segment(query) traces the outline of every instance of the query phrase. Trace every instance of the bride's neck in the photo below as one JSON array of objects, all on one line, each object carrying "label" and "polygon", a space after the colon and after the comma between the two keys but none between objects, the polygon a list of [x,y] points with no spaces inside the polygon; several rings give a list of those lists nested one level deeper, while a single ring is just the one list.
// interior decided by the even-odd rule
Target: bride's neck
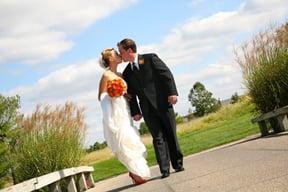
[{"label": "bride's neck", "polygon": [[110,71],[114,73],[117,73],[117,66],[113,66],[109,68]]}]

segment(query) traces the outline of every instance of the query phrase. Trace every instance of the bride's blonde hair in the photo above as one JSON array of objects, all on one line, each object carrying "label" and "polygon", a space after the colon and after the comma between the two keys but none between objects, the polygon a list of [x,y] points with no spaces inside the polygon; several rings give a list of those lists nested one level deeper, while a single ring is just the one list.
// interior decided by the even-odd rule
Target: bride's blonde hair
[{"label": "bride's blonde hair", "polygon": [[115,53],[115,49],[113,48],[108,48],[104,49],[101,53],[101,58],[99,60],[100,66],[104,68],[108,68],[109,66],[109,59],[112,55],[113,50]]}]

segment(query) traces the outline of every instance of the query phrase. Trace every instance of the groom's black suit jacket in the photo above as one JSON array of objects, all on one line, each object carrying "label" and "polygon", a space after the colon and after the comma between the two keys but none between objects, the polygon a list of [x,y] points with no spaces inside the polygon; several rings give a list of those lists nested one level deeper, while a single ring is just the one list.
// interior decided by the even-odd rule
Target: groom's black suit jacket
[{"label": "groom's black suit jacket", "polygon": [[[142,112],[144,116],[149,114],[151,104],[155,110],[159,112],[165,111],[172,106],[168,101],[168,96],[173,95],[178,95],[175,82],[172,73],[162,60],[155,54],[145,54],[143,55],[138,55],[139,71],[133,71],[130,64],[128,64],[123,73],[123,76],[128,85],[128,94],[132,96],[129,102],[130,106],[131,114],[133,116]],[[140,102],[141,112],[137,102],[136,95]]]}]

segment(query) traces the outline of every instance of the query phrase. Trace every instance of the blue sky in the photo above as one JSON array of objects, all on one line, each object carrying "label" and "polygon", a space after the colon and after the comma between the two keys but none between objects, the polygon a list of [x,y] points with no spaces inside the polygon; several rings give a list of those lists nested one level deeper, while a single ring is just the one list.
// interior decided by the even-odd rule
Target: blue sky
[{"label": "blue sky", "polygon": [[[21,98],[21,111],[26,114],[30,114],[38,103],[47,104],[64,104],[67,100],[73,101],[86,108],[86,119],[88,126],[86,145],[103,140],[103,135],[101,123],[101,111],[97,96],[99,79],[103,71],[97,63],[100,52],[106,47],[116,47],[117,42],[127,37],[134,39],[138,45],[140,53],[149,52],[155,52],[171,69],[175,77],[179,93],[179,101],[175,106],[175,111],[185,115],[191,106],[187,98],[190,89],[196,81],[201,81],[216,98],[224,99],[229,98],[234,92],[242,93],[246,91],[242,82],[241,71],[235,60],[233,49],[258,32],[264,29],[272,23],[280,24],[287,20],[288,12],[288,2],[284,0],[181,0],[173,1],[131,0],[108,0],[104,1],[96,0],[92,1],[84,0],[45,0],[41,1],[33,0],[0,1],[0,93],[4,95],[12,95],[19,94]],[[126,64],[121,64],[119,71],[121,72]]]},{"label": "blue sky", "polygon": [[[4,66],[4,71],[8,71],[8,73],[1,74],[0,81],[5,82],[1,88],[10,89],[20,84],[23,85],[28,85],[54,69],[48,70],[42,70],[43,65],[51,65],[68,64],[94,57],[98,53],[105,47],[114,46],[121,38],[130,37],[136,40],[138,44],[147,44],[160,42],[164,35],[168,33],[170,29],[184,22],[192,17],[204,17],[214,12],[227,10],[237,8],[242,1],[232,1],[226,0],[214,1],[210,1],[208,7],[206,2],[193,3],[193,1],[184,0],[180,1],[172,1],[168,3],[164,3],[163,1],[143,1],[143,0],[133,4],[129,7],[111,14],[110,18],[105,18],[100,20],[94,24],[84,29],[79,33],[71,35],[67,38],[73,41],[74,45],[70,50],[64,53],[59,57],[48,62],[43,62],[41,67],[38,66],[20,65],[26,62],[19,60],[16,62],[9,62],[9,66]],[[11,78],[11,76],[15,76],[17,78]]]}]

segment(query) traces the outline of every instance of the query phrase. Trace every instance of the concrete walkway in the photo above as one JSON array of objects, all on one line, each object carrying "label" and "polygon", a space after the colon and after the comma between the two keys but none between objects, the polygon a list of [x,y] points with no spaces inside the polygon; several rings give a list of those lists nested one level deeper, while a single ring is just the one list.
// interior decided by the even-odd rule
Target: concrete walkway
[{"label": "concrete walkway", "polygon": [[240,141],[206,151],[186,157],[184,161],[185,172],[173,173],[173,168],[170,177],[163,179],[160,178],[159,170],[157,166],[151,167],[152,177],[149,182],[138,186],[132,185],[127,173],[104,181],[97,182],[95,187],[88,192],[117,192],[115,191],[164,192],[175,191],[179,192],[183,191],[188,192],[288,192],[288,131],[280,134],[263,138],[257,136],[253,136]]}]

